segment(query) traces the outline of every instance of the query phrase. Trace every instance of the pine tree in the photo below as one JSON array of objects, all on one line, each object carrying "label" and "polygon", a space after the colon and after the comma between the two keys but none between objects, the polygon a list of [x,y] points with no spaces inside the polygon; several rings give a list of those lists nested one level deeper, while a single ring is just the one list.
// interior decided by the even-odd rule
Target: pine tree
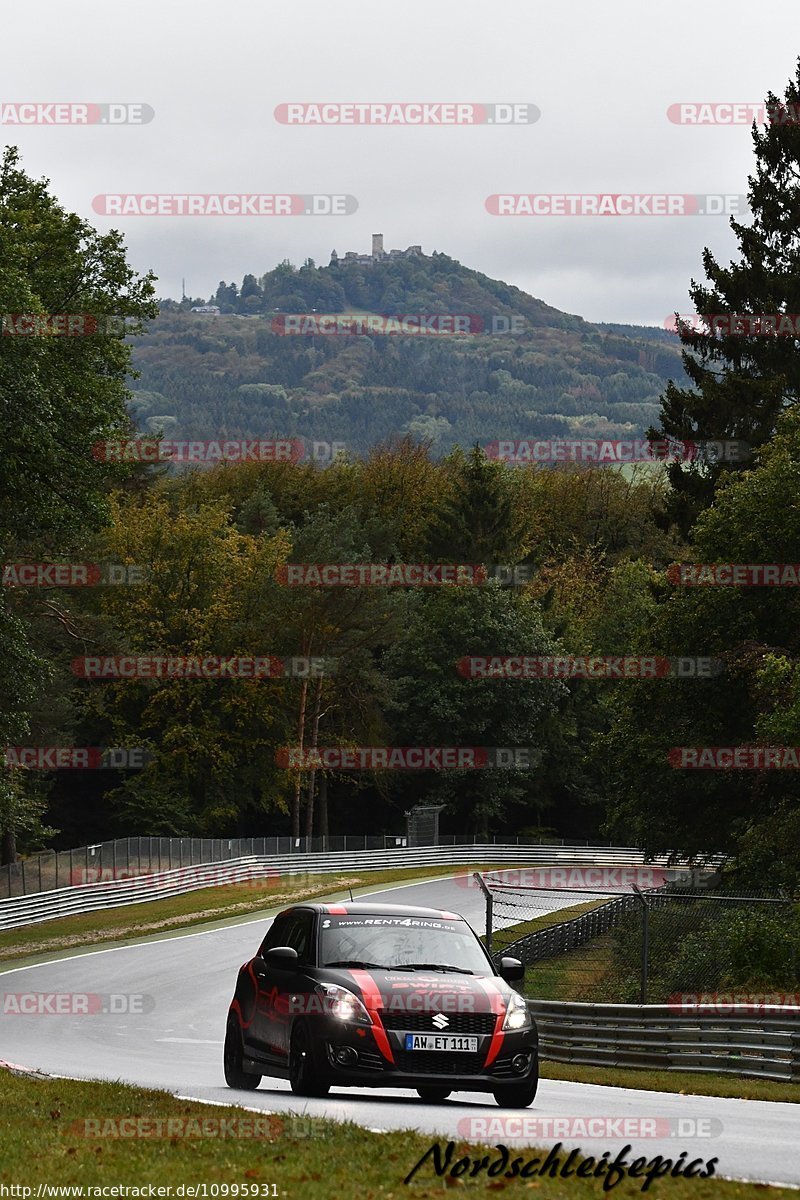
[{"label": "pine tree", "polygon": [[[699,316],[800,314],[800,60],[795,78],[788,83],[782,103],[771,91],[766,100],[767,124],[760,130],[754,122],[752,133],[756,160],[755,175],[748,177],[748,199],[752,221],[748,226],[731,217],[730,225],[738,240],[740,259],[723,268],[706,247],[702,256],[707,283],[692,282],[689,294]],[[661,431],[651,430],[649,436],[693,441],[742,440],[754,449],[771,439],[779,413],[800,399],[800,336],[743,333],[730,322],[715,326],[680,326],[683,364],[693,387],[682,387],[670,381],[662,398]],[[670,504],[670,514],[686,532],[699,512],[712,501],[719,477],[726,468],[752,465],[745,451],[735,463],[712,454],[689,463],[672,463],[668,471],[675,491]]]},{"label": "pine tree", "polygon": [[438,511],[432,519],[429,540],[431,552],[447,561],[489,563],[517,563],[524,555],[524,538],[516,509],[514,481],[510,471],[503,463],[489,460],[477,442],[468,454],[457,448],[445,459],[451,479],[450,494],[444,498]]}]

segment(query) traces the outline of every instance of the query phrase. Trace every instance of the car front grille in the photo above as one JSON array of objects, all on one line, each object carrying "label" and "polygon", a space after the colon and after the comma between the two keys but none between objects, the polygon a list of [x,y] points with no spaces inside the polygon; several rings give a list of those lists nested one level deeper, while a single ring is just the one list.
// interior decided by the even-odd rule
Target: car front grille
[{"label": "car front grille", "polygon": [[485,1056],[481,1054],[458,1052],[452,1053],[436,1051],[432,1052],[424,1051],[415,1052],[395,1051],[395,1060],[398,1069],[406,1073],[417,1075],[429,1074],[459,1076],[478,1074],[482,1072]]},{"label": "car front grille", "polygon": [[440,1029],[432,1022],[435,1012],[421,1013],[394,1010],[390,1012],[380,1012],[384,1029],[408,1032],[417,1032],[468,1035],[493,1034],[497,1020],[495,1014],[490,1012],[480,1013],[447,1013],[448,1025]]},{"label": "car front grille", "polygon": [[386,1069],[387,1064],[379,1053],[359,1051],[358,1066],[367,1069],[382,1070]]}]

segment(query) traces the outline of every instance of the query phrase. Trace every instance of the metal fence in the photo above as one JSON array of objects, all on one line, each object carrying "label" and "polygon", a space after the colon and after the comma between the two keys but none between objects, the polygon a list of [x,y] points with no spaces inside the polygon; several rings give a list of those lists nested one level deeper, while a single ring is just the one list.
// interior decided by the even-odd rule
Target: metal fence
[{"label": "metal fence", "polygon": [[[610,899],[597,891],[535,887],[498,882],[496,872],[482,880],[486,897],[488,945],[496,961],[504,954],[520,958],[526,966],[525,995],[547,1000],[620,1003],[671,1003],[681,996],[715,995],[737,989],[750,996],[756,992],[795,997],[793,1003],[800,1004],[800,924],[797,903],[785,897],[743,896],[703,890],[696,872],[689,883],[680,881],[680,871],[663,870],[658,886],[645,889],[635,885],[625,894]],[[553,918],[554,910],[571,910],[568,920]]]},{"label": "metal fence", "polygon": [[[406,835],[335,835],[310,838],[275,837],[202,839],[198,838],[128,837],[62,851],[49,851],[24,858],[14,864],[0,866],[0,899],[112,879],[153,873],[203,863],[229,861],[252,855],[279,855],[377,850],[405,847],[408,843]],[[500,844],[588,847],[596,844],[587,842],[566,842],[560,839],[544,839],[503,837]],[[474,844],[472,835],[439,835],[436,844],[445,846]],[[611,843],[598,843],[598,847],[610,847]]]},{"label": "metal fence", "polygon": [[717,1073],[800,1083],[800,1009],[763,1005],[756,1011],[707,1011],[700,1007],[617,1005],[531,1000],[527,1003],[538,1026],[541,1056],[552,1061],[579,1064]]},{"label": "metal fence", "polygon": [[[346,876],[358,872],[426,866],[502,863],[539,863],[580,860],[586,865],[596,861],[642,863],[642,852],[629,848],[612,848],[533,846],[470,843],[464,846],[406,847],[388,849],[307,854],[296,852],[285,855],[256,855],[140,875],[130,874],[122,867],[114,877],[43,892],[0,900],[0,928],[10,928],[68,915],[154,900],[227,883],[251,883],[266,902],[290,875],[295,886],[302,886],[297,876],[336,873]],[[472,877],[465,872],[465,882]]]}]

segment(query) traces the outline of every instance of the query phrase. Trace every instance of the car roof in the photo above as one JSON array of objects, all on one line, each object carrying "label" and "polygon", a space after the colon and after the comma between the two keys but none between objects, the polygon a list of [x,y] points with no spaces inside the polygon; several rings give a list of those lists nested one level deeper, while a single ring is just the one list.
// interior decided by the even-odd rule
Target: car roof
[{"label": "car roof", "polygon": [[363,901],[326,904],[327,903],[306,903],[292,906],[282,911],[280,915],[300,909],[309,910],[317,914],[387,916],[435,918],[450,920],[465,920],[460,914],[450,911],[418,906],[374,903]]}]

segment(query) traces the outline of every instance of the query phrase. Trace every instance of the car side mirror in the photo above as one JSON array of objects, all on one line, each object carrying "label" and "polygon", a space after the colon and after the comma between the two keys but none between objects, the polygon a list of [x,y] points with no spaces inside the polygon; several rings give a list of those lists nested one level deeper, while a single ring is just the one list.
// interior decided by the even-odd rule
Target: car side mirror
[{"label": "car side mirror", "polygon": [[525,968],[521,961],[517,958],[505,956],[501,958],[498,970],[501,977],[509,983],[517,982],[523,979],[525,974]]},{"label": "car side mirror", "polygon": [[265,964],[280,968],[288,969],[292,969],[298,965],[298,956],[297,952],[293,947],[287,946],[277,946],[264,951],[263,958]]}]

